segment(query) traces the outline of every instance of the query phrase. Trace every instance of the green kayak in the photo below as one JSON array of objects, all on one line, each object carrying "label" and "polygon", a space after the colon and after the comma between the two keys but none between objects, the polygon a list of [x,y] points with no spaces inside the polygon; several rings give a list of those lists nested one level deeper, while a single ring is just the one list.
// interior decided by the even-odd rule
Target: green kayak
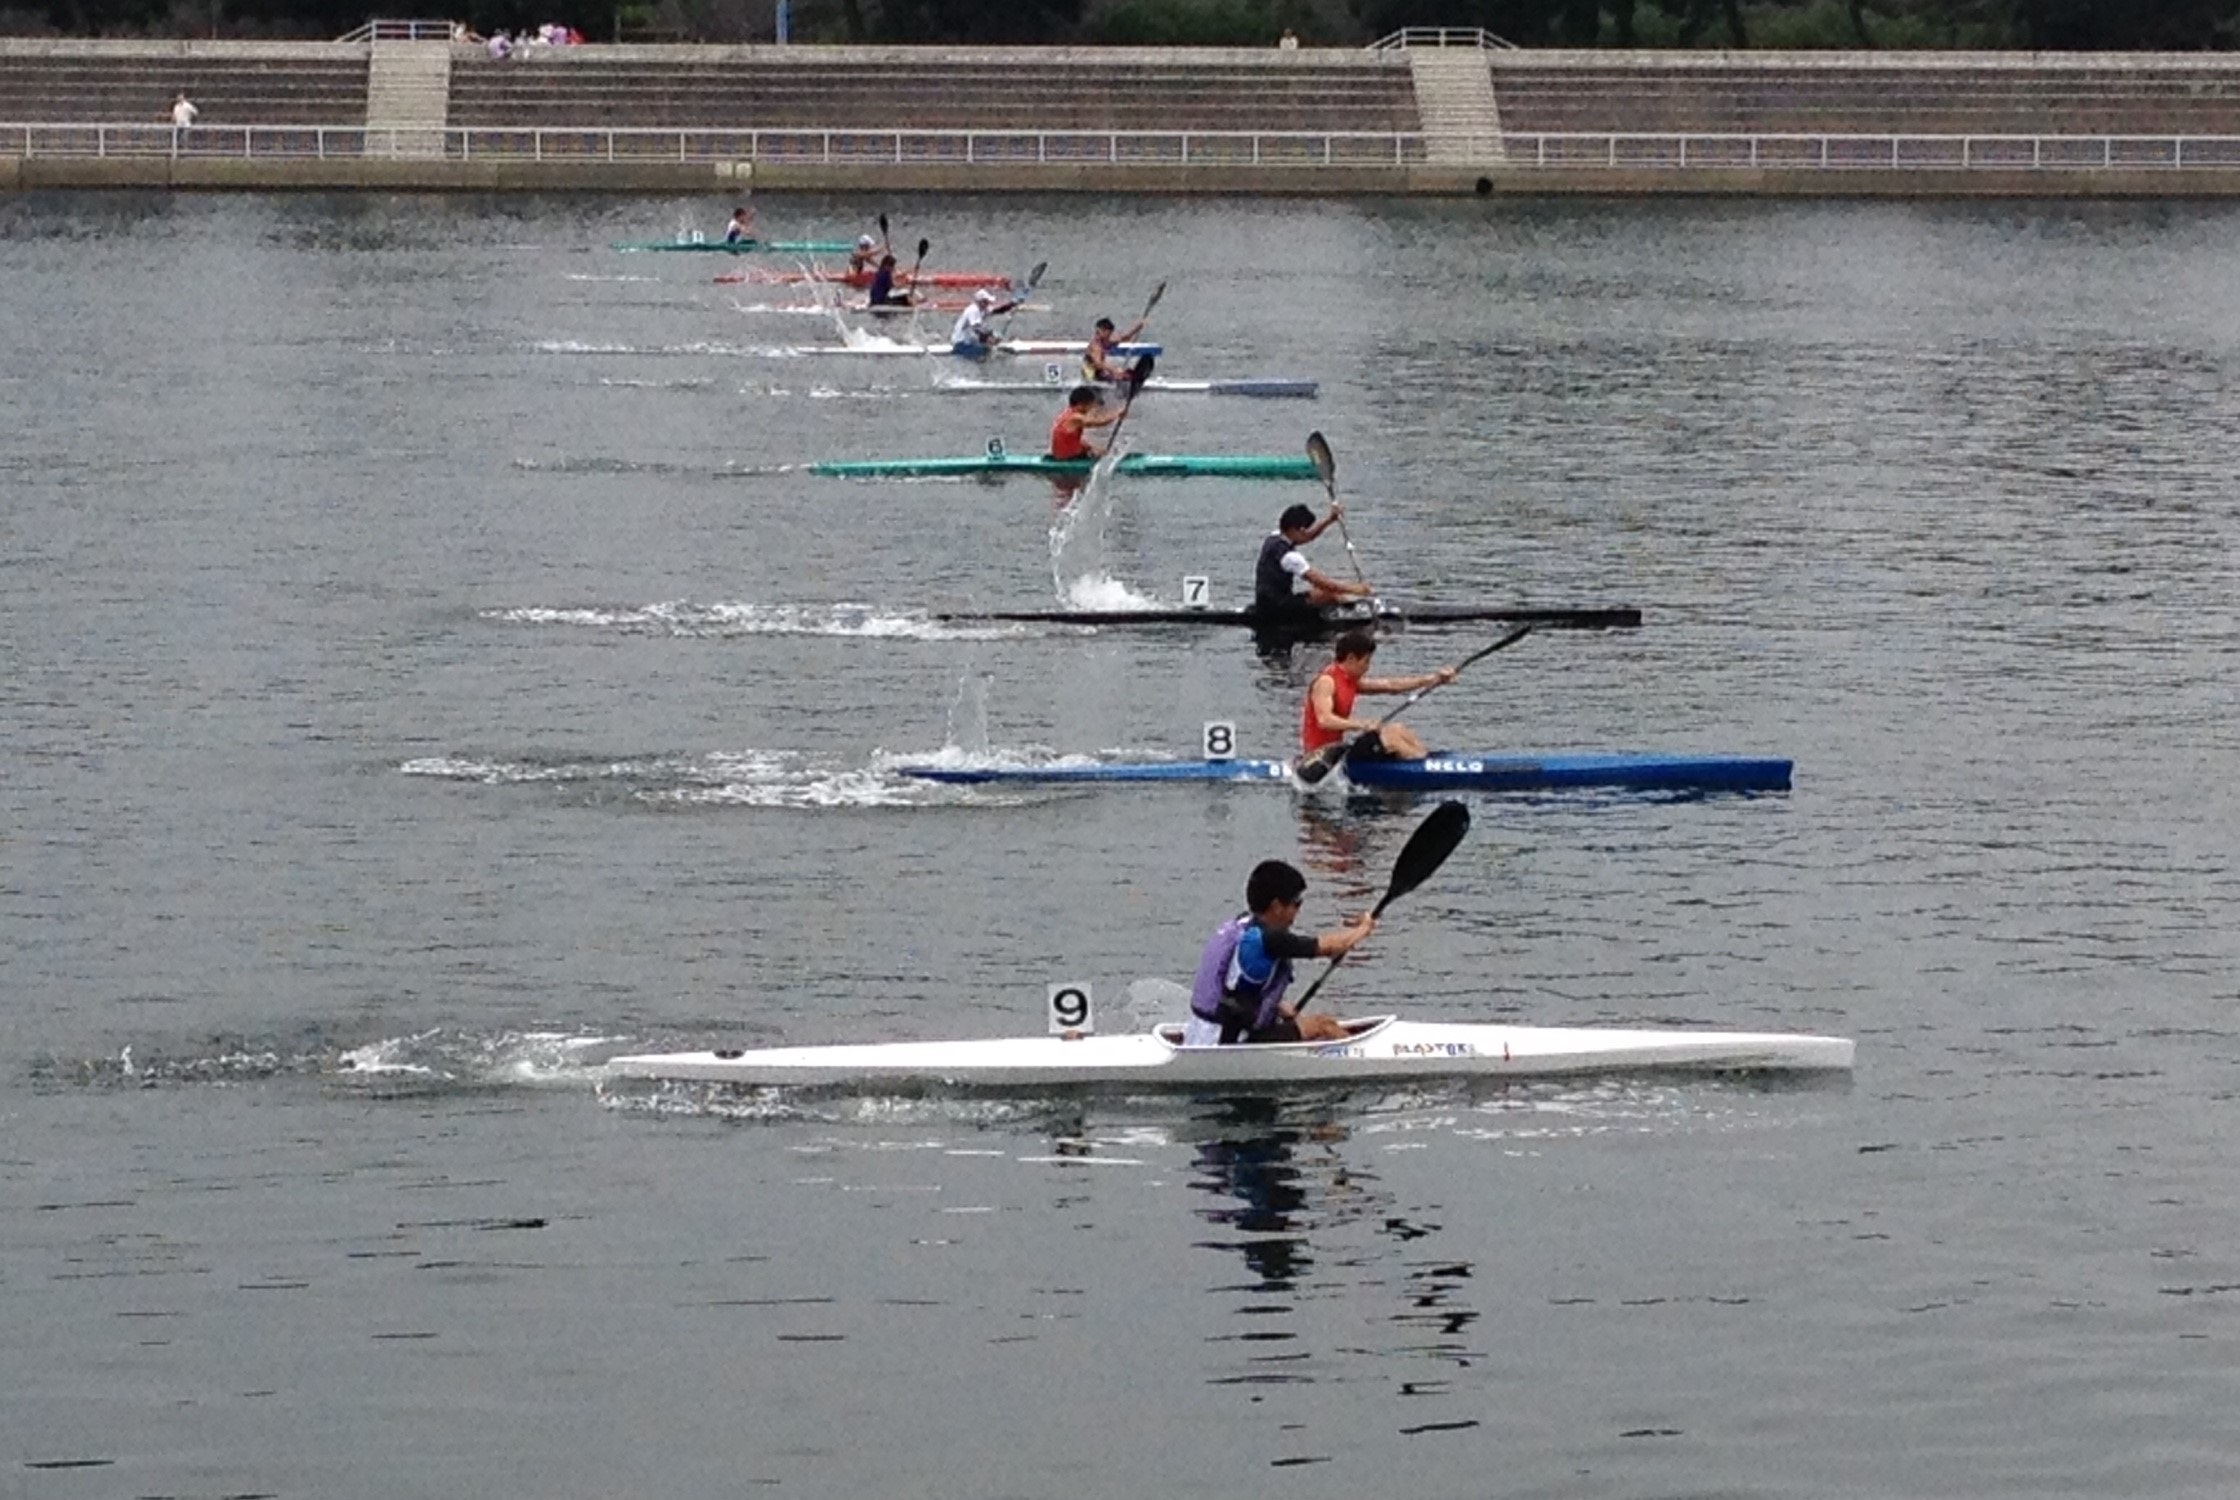
[{"label": "green kayak", "polygon": [[[826,462],[811,465],[808,471],[819,476],[863,479],[1022,474],[1052,477],[1087,476],[1094,465],[1092,460],[1065,460],[997,453],[970,457]],[[1119,473],[1144,477],[1214,477],[1279,480],[1315,480],[1319,475],[1306,456],[1254,455],[1166,455],[1129,452],[1117,465]]]},{"label": "green kayak", "polygon": [[611,248],[623,252],[677,252],[739,254],[760,253],[827,254],[846,254],[853,248],[852,241],[772,241],[756,239],[731,242],[716,240],[695,241],[683,240],[632,242],[615,242]]}]

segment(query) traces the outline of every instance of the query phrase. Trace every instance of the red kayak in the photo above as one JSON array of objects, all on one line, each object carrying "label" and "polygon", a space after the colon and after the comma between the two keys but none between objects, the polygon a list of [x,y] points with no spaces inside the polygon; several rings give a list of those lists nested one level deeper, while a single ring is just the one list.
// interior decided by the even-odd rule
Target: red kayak
[{"label": "red kayak", "polygon": [[[813,272],[762,270],[726,272],[713,278],[717,284],[735,284],[745,282],[773,284],[800,284],[816,281],[829,281],[857,288],[868,287],[874,275],[870,272],[825,274]],[[896,276],[897,285],[957,288],[997,287],[1011,285],[1011,276],[1006,273],[984,272],[921,272],[914,279],[906,273]]]}]

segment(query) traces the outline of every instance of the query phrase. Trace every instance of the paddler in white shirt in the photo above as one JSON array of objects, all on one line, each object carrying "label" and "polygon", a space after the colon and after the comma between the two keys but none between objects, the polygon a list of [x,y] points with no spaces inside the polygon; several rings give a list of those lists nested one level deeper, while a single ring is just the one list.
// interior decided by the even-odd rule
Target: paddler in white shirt
[{"label": "paddler in white shirt", "polygon": [[729,244],[751,243],[755,238],[754,217],[751,209],[743,205],[736,208],[726,229],[724,243]]},{"label": "paddler in white shirt", "polygon": [[999,303],[992,289],[981,288],[957,319],[952,330],[952,354],[958,357],[977,360],[985,358],[1001,341],[1001,335],[987,326],[989,316],[1010,311],[1017,306],[1017,302]]},{"label": "paddler in white shirt", "polygon": [[859,236],[849,257],[847,275],[852,280],[870,275],[879,264],[882,252],[878,242],[868,233]]},{"label": "paddler in white shirt", "polygon": [[1371,591],[1367,583],[1342,581],[1315,569],[1300,549],[1338,522],[1343,508],[1333,501],[1327,514],[1318,521],[1308,506],[1294,503],[1280,515],[1277,529],[1264,539],[1256,566],[1253,608],[1260,624],[1279,628],[1289,619],[1305,620],[1325,605],[1369,597]]}]

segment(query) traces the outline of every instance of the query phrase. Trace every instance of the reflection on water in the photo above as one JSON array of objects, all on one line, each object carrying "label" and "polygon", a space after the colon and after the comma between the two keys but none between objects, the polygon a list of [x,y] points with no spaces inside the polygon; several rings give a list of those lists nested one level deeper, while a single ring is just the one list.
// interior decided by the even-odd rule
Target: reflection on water
[{"label": "reflection on water", "polygon": [[[1295,1149],[1309,1134],[1304,1128],[1278,1126],[1276,1100],[1234,1100],[1206,1119],[1220,1127],[1219,1133],[1198,1142],[1192,1186],[1216,1198],[1215,1205],[1196,1210],[1203,1221],[1235,1230],[1233,1239],[1196,1241],[1199,1245],[1239,1252],[1262,1292],[1290,1292],[1314,1262],[1306,1247],[1302,1214],[1309,1201]],[[1342,1127],[1327,1124],[1319,1129],[1343,1134]]]},{"label": "reflection on water", "polygon": [[[1228,1100],[1195,1115],[1191,1189],[1206,1196],[1194,1215],[1215,1232],[1192,1242],[1223,1257],[1207,1287],[1215,1296],[1246,1294],[1227,1323],[1208,1335],[1208,1343],[1242,1345],[1242,1359],[1210,1361],[1204,1378],[1210,1386],[1251,1388],[1349,1378],[1342,1370],[1357,1361],[1404,1363],[1383,1372],[1402,1398],[1446,1395],[1450,1378],[1424,1372],[1416,1362],[1427,1359],[1469,1369],[1481,1356],[1465,1339],[1480,1315],[1468,1300],[1475,1266],[1468,1257],[1439,1254],[1442,1224],[1422,1211],[1399,1203],[1376,1175],[1356,1163],[1363,1144],[1333,1108],[1289,1112],[1277,1099]],[[1459,1415],[1403,1425],[1403,1434],[1475,1427],[1477,1417]],[[1230,1255],[1241,1258],[1247,1279],[1235,1280]],[[1365,1313],[1353,1304],[1366,1292],[1372,1303]],[[1296,1456],[1276,1464],[1314,1461]]]}]

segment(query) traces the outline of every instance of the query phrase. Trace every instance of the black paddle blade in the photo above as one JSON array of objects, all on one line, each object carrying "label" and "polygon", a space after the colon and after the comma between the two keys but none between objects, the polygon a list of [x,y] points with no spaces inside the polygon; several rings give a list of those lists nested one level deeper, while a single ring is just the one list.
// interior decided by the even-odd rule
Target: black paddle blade
[{"label": "black paddle blade", "polygon": [[[1413,833],[1398,857],[1387,893],[1371,915],[1379,918],[1393,900],[1422,884],[1444,863],[1468,831],[1470,819],[1467,807],[1456,800],[1441,803]],[[1294,1003],[1294,1011],[1303,1010],[1348,956],[1341,952]]]},{"label": "black paddle blade", "polygon": [[1467,806],[1457,800],[1440,803],[1410,838],[1398,857],[1387,893],[1374,910],[1379,916],[1392,901],[1418,887],[1438,870],[1459,845],[1469,830],[1470,816]]},{"label": "black paddle blade", "polygon": [[1155,357],[1146,355],[1139,358],[1129,370],[1126,399],[1130,401],[1143,389],[1155,370]]},{"label": "black paddle blade", "polygon": [[1323,434],[1318,430],[1310,433],[1306,441],[1306,451],[1327,491],[1334,500],[1335,486],[1335,460],[1333,452]]},{"label": "black paddle blade", "polygon": [[1341,740],[1298,760],[1293,767],[1294,776],[1303,785],[1311,787],[1326,779],[1342,760],[1349,741]]},{"label": "black paddle blade", "polygon": [[1163,281],[1157,285],[1147,301],[1139,321],[1147,319],[1163,297],[1167,287],[1167,282]]},{"label": "black paddle blade", "polygon": [[1048,268],[1048,263],[1044,261],[1035,264],[1030,271],[1025,286],[1026,291],[1030,292],[1038,286]]},{"label": "black paddle blade", "polygon": [[889,239],[890,235],[888,215],[883,212],[878,215],[877,221],[882,241]]},{"label": "black paddle blade", "polygon": [[917,258],[921,263],[930,249],[930,239],[921,238],[917,246]]}]

